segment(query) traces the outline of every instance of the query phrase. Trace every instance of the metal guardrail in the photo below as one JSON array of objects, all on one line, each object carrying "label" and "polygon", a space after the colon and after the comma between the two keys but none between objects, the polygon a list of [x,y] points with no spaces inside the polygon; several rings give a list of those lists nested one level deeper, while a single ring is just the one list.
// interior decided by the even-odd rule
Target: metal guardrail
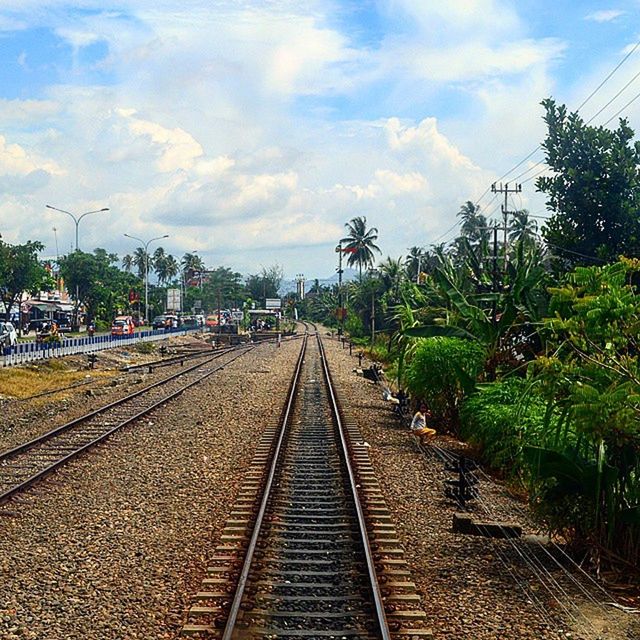
[{"label": "metal guardrail", "polygon": [[38,360],[53,358],[77,354],[88,354],[112,348],[125,346],[143,342],[151,342],[165,339],[173,336],[184,335],[201,331],[201,329],[183,329],[178,328],[167,330],[163,329],[142,331],[129,336],[117,336],[105,335],[89,337],[71,338],[62,338],[60,342],[44,343],[28,342],[20,343],[12,347],[4,347],[0,353],[0,368],[19,365]]}]

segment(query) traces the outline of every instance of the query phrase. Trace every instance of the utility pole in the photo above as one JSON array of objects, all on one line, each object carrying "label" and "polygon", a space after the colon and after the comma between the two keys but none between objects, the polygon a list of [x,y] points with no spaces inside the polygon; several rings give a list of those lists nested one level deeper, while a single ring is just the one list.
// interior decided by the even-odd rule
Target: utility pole
[{"label": "utility pole", "polygon": [[509,188],[509,184],[505,182],[504,186],[500,183],[499,189],[494,182],[491,186],[491,193],[504,193],[504,203],[501,207],[503,216],[504,230],[504,240],[503,244],[504,248],[504,257],[505,273],[508,259],[508,214],[515,213],[508,210],[507,198],[509,194],[520,193],[522,190],[522,184],[515,184],[515,188]]},{"label": "utility pole", "polygon": [[342,276],[343,272],[342,265],[342,256],[343,252],[342,247],[342,240],[341,240],[335,250],[339,255],[338,278],[338,311],[339,315],[338,320],[338,336],[342,336],[344,332],[344,327],[342,287]]}]

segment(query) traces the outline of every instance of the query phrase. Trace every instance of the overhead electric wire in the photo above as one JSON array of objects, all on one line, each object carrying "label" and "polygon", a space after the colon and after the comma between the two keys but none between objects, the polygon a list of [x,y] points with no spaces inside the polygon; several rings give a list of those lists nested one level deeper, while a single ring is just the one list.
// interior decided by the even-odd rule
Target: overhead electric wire
[{"label": "overhead electric wire", "polygon": [[[599,638],[598,632],[591,621],[578,606],[574,603],[564,588],[534,553],[523,544],[519,544],[512,538],[508,536],[504,526],[499,521],[497,525],[503,533],[506,540],[520,559],[531,571],[536,578],[563,611],[576,625],[580,624],[578,619],[564,603],[568,603],[573,606],[579,617],[584,619],[588,627],[588,631]],[[562,571],[565,576],[595,605],[601,608],[605,615],[609,614],[603,603],[599,601],[564,567],[547,551],[539,541],[538,544]],[[495,515],[487,501],[478,494],[476,500],[487,514],[495,519]],[[439,448],[442,453],[440,457],[451,462],[457,459],[455,455],[434,445],[430,446]],[[489,481],[493,480],[480,467],[475,468]],[[497,551],[497,543],[489,536]],[[546,615],[543,619],[547,622]],[[557,593],[561,594],[562,600]]]},{"label": "overhead electric wire", "polygon": [[585,124],[588,125],[614,101],[640,76],[640,72],[639,72],[633,76],[612,98],[591,117]]},{"label": "overhead electric wire", "polygon": [[[612,70],[588,96],[583,101],[577,108],[576,112],[580,111],[598,92],[617,71],[640,46],[639,40],[632,48]],[[542,149],[540,144],[536,148],[501,176],[496,182],[500,182],[535,154],[538,150]],[[510,182],[514,182],[544,162],[544,159],[531,167],[514,178],[510,179]],[[607,103],[603,109],[611,103],[637,76],[633,76],[635,77],[611,100]],[[480,197],[476,203],[477,205],[491,188],[488,188]],[[614,118],[632,102],[632,100],[615,115]],[[602,111],[600,109],[587,123],[587,124]],[[609,123],[609,119],[603,126]]]}]

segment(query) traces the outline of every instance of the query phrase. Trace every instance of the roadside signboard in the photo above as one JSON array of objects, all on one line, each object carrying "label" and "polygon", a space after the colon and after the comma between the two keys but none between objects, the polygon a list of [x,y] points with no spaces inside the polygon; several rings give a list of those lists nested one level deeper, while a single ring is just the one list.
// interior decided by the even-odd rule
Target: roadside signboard
[{"label": "roadside signboard", "polygon": [[266,298],[265,303],[265,309],[269,310],[273,310],[280,309],[281,307],[281,299],[277,298]]},{"label": "roadside signboard", "polygon": [[167,289],[167,310],[171,310],[176,311],[181,309],[181,293],[180,289]]}]

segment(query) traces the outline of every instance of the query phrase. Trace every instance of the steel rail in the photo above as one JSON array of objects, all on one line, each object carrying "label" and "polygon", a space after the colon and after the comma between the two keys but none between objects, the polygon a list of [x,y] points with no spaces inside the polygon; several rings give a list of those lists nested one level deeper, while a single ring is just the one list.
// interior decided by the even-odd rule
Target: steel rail
[{"label": "steel rail", "polygon": [[[12,487],[0,494],[0,504],[14,495],[24,490],[49,473],[62,466],[88,449],[101,442],[118,430],[152,411],[223,368],[227,366],[255,347],[254,345],[249,349],[243,349],[230,360],[220,365],[159,400],[150,406],[131,416],[101,435],[43,469],[19,484]],[[203,362],[198,364],[154,384],[142,390],[72,421],[42,436],[15,448],[0,455],[0,461],[13,455],[21,453],[29,448],[42,443],[84,421],[137,396],[202,366]]]},{"label": "steel rail", "polygon": [[283,444],[294,402],[306,351],[308,335],[305,331],[303,342],[287,397],[287,401],[280,421],[281,427],[268,475],[266,480],[262,498],[251,538],[249,542],[234,598],[231,605],[226,624],[221,640],[231,640],[239,612],[259,536],[261,532],[263,522],[282,450]]},{"label": "steel rail", "polygon": [[377,574],[367,532],[365,516],[358,494],[356,477],[350,459],[350,450],[344,430],[338,400],[336,396],[323,345],[318,332],[316,335],[327,389],[331,403],[332,410],[339,433],[343,451],[345,463],[349,478],[349,483],[357,514],[358,524],[364,549],[370,584],[373,594],[378,624],[383,640],[391,640],[391,635],[386,617],[383,601],[378,582]]},{"label": "steel rail", "polygon": [[154,368],[158,368],[200,357],[205,357],[214,353],[221,354],[236,348],[237,347],[231,347],[216,351],[212,349],[205,349],[188,353],[184,353],[180,355],[174,355],[169,357],[143,363],[123,366],[120,371],[127,373],[141,369]]},{"label": "steel rail", "polygon": [[[146,393],[151,390],[190,372],[202,366],[207,363],[200,362],[163,379],[155,382],[135,392],[108,404],[77,418],[14,448],[0,453],[0,462],[9,457],[22,452],[38,444],[41,444],[82,422]],[[225,354],[221,352],[216,354],[212,354],[211,361],[220,357]]]}]

